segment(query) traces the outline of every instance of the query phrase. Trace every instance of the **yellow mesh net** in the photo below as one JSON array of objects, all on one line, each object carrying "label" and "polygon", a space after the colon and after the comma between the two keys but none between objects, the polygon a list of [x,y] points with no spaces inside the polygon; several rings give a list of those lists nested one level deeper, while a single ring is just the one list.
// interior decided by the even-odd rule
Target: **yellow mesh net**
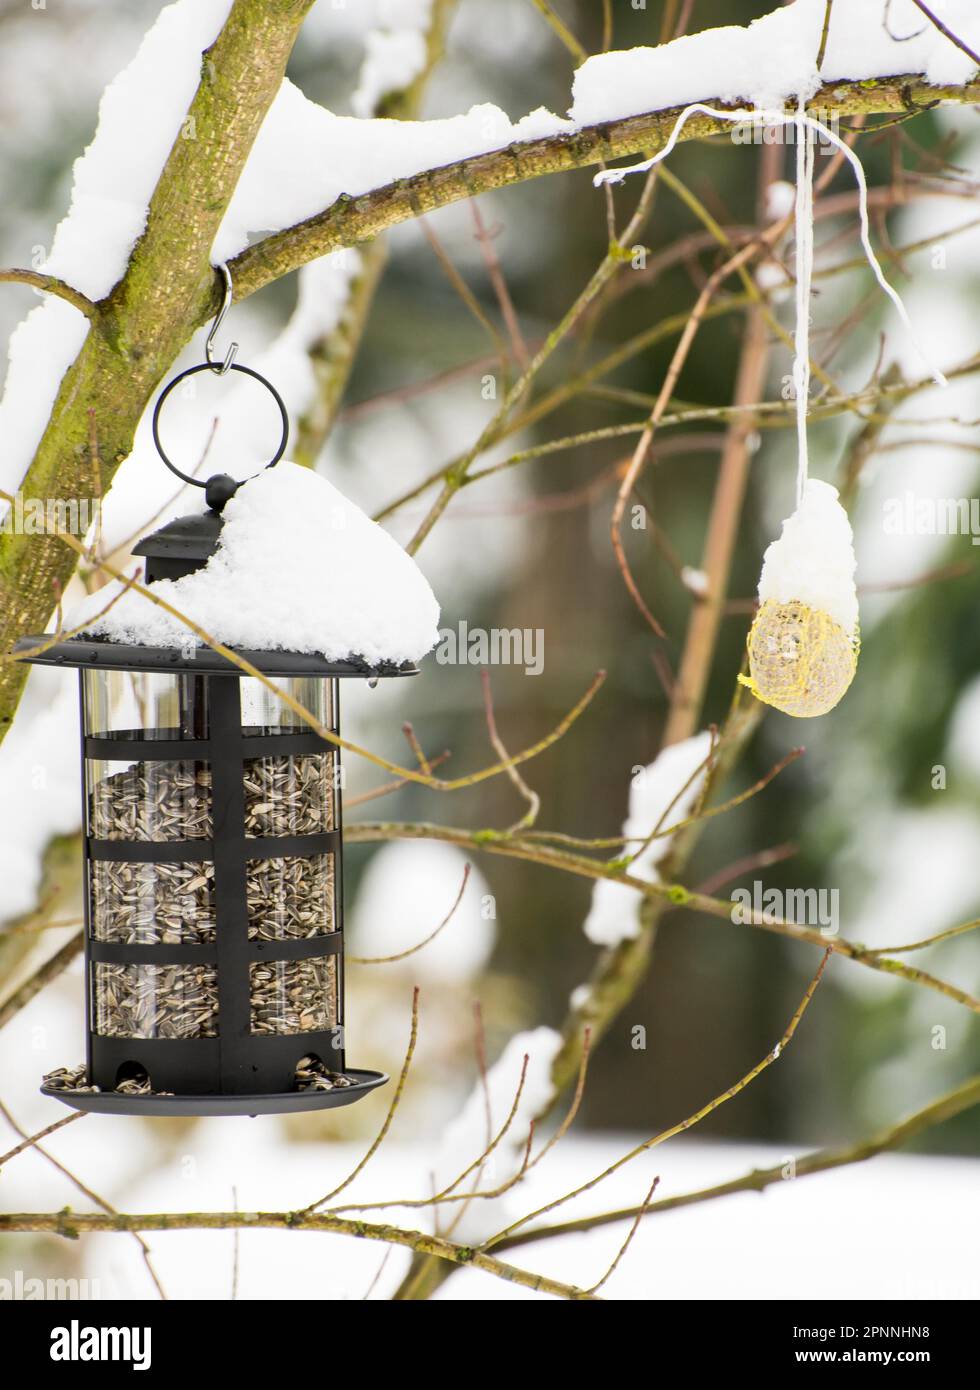
[{"label": "yellow mesh net", "polygon": [[846,692],[855,674],[859,649],[859,637],[850,638],[841,626],[823,612],[800,602],[778,603],[770,599],[762,603],[748,635],[750,677],[738,677],[762,701],[794,717],[817,717],[834,708]]}]

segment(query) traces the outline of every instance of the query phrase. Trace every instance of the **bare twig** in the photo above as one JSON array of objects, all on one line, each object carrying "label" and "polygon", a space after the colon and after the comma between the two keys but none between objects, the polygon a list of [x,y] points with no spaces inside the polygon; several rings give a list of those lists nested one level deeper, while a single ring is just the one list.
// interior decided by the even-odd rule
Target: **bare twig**
[{"label": "bare twig", "polygon": [[0,1005],[0,1029],[4,1026],[48,984],[60,975],[81,953],[84,945],[84,930],[76,933],[5,1000]]},{"label": "bare twig", "polygon": [[594,1178],[561,1197],[524,1216],[484,1243],[484,1248],[490,1249],[535,1218],[544,1215],[594,1187],[639,1155],[692,1128],[707,1116],[745,1089],[757,1076],[779,1058],[792,1039],[801,1020],[817,988],[831,954],[828,949],[781,1038],[762,1060],[731,1087],[684,1120],[630,1150]]},{"label": "bare twig", "polygon": [[[507,774],[511,782],[528,805],[528,811],[511,829],[515,832],[535,825],[540,808],[540,797],[527,784],[516,767],[510,767]],[[486,720],[491,744],[498,757],[503,761],[507,761],[509,754],[499,735],[496,724],[489,671],[482,669],[481,674]]]},{"label": "bare twig", "polygon": [[493,235],[483,221],[478,202],[474,200],[470,206],[476,230],[476,235],[509,337],[512,351],[520,369],[525,372],[530,360],[527,344],[522,333],[517,315],[499,259],[493,247]]},{"label": "bare twig", "polygon": [[[821,1150],[795,1160],[793,1180],[860,1163],[897,1148],[933,1127],[964,1112],[980,1103],[980,1076],[975,1076],[899,1122],[880,1131],[870,1138],[842,1148]],[[743,1176],[706,1188],[661,1199],[650,1204],[644,1215],[654,1215],[742,1192],[763,1192],[766,1188],[786,1181],[786,1163],[782,1162],[770,1168],[752,1171]],[[502,1250],[541,1240],[593,1229],[616,1222],[635,1218],[639,1209],[625,1209],[519,1232],[495,1247]]]},{"label": "bare twig", "polygon": [[536,9],[540,12],[560,41],[573,56],[577,64],[583,63],[588,57],[588,53],[553,8],[548,0],[531,0]]},{"label": "bare twig", "polygon": [[643,1204],[638,1210],[625,1239],[611,1264],[603,1275],[595,1284],[590,1287],[590,1292],[595,1293],[607,1283],[621,1262],[634,1238],[644,1215],[649,1211],[652,1199],[660,1180],[658,1175],[653,1180]]},{"label": "bare twig", "polygon": [[980,67],[980,56],[960,37],[945,24],[923,0],[913,0],[913,2],[932,24],[951,42]]},{"label": "bare twig", "polygon": [[[31,1145],[39,1155],[72,1184],[80,1193],[109,1214],[117,1214],[117,1209],[88,1185],[39,1142],[36,1135],[31,1141]],[[167,1295],[152,1262],[150,1249],[145,1241],[138,1233],[134,1233],[134,1238],[140,1250],[145,1266],[161,1300],[166,1300]],[[4,1102],[0,1099],[0,1113],[12,1129],[23,1139],[28,1140],[30,1136],[14,1117]]]},{"label": "bare twig", "polygon": [[99,307],[81,292],[56,277],[32,270],[21,268],[0,269],[0,282],[21,283],[63,299],[91,320],[96,320],[99,314]]},{"label": "bare twig", "polygon": [[85,1112],[75,1111],[40,1130],[6,1153],[0,1156],[0,1170],[4,1167],[10,1160],[33,1147],[41,1140],[51,1134],[84,1117]]},{"label": "bare twig", "polygon": [[345,1190],[364,1169],[386,1138],[405,1089],[418,1037],[419,988],[415,987],[413,995],[410,1039],[400,1075],[384,1121],[375,1139],[363,1157],[342,1182],[297,1214],[301,1217],[310,1214]]},{"label": "bare twig", "polygon": [[461,884],[454,902],[449,911],[436,928],[420,942],[405,950],[392,955],[371,957],[361,957],[348,954],[345,959],[350,963],[367,965],[390,964],[406,959],[422,950],[438,936],[453,918],[462,900],[471,872],[471,866],[466,863]]}]

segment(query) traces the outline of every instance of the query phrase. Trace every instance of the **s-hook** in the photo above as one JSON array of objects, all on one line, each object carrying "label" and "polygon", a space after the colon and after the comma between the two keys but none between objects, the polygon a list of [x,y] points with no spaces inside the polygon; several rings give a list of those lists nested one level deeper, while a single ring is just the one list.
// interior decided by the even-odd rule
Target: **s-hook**
[{"label": "s-hook", "polygon": [[230,271],[226,263],[221,263],[218,268],[223,277],[225,286],[223,302],[214,320],[206,341],[205,351],[207,363],[217,375],[224,376],[231,369],[239,349],[239,345],[236,341],[230,344],[223,362],[216,362],[214,355],[214,345],[216,336],[232,302],[233,294],[233,286]]},{"label": "s-hook", "polygon": [[271,468],[283,457],[288,442],[289,424],[287,408],[278,391],[264,376],[252,369],[234,362],[240,345],[236,342],[231,343],[223,362],[214,356],[214,340],[231,303],[233,292],[231,275],[227,265],[223,263],[218,267],[224,279],[225,291],[222,305],[214,320],[206,341],[206,360],[181,372],[166,385],[159,395],[152,416],[152,436],[160,457],[169,469],[185,483],[205,489],[206,499],[213,510],[219,511],[241,483],[228,475],[218,474],[204,481],[183,471],[174,464],[163,447],[160,435],[160,419],[163,406],[176,387],[187,378],[207,371],[222,377],[231,372],[239,373],[254,380],[267,389],[275,401],[281,419],[281,437],[273,457],[264,467]]}]

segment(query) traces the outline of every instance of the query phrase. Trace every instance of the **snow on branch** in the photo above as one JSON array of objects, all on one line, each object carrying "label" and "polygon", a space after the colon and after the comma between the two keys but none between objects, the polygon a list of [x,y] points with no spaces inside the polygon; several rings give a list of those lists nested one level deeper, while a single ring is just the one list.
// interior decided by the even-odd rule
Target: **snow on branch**
[{"label": "snow on branch", "polygon": [[[803,95],[812,106],[848,114],[900,111],[938,100],[980,100],[977,66],[969,54],[933,25],[902,24],[917,13],[912,0],[895,2],[885,25],[885,0],[835,0],[820,69],[817,65],[826,14],[826,0],[797,0],[745,26],[721,26],[656,47],[596,54],[575,71],[569,112],[564,118],[540,107],[515,123],[495,105],[482,104],[450,119],[399,123],[338,117],[309,101],[287,82],[273,107],[218,238],[223,253],[236,255],[234,271],[240,297],[327,251],[370,238],[387,227],[474,194],[546,174],[611,159],[662,144],[680,107],[699,100],[722,105],[780,106]],[[959,38],[980,43],[980,14],[969,0],[952,0],[947,19]],[[685,129],[687,139],[718,133],[725,125],[706,117]],[[245,251],[245,227],[271,233]]]}]

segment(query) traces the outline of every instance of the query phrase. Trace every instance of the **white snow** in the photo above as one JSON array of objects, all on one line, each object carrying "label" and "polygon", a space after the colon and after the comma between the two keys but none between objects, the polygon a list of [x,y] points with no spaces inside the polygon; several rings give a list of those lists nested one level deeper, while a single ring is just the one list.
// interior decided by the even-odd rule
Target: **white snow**
[{"label": "white snow", "polygon": [[0,747],[0,784],[6,793],[0,799],[0,925],[36,908],[41,881],[41,854],[51,836],[76,832],[80,816],[78,701],[77,683],[64,671],[39,667],[32,670],[14,724]]},{"label": "white snow", "polygon": [[[885,0],[835,0],[824,62],[818,74],[816,63],[826,6],[825,0],[797,0],[744,26],[724,26],[683,37],[656,48],[638,48],[595,55],[575,71],[571,117],[580,125],[599,123],[632,114],[716,98],[728,102],[750,102],[759,107],[778,105],[793,95],[812,95],[823,81],[921,72],[933,84],[962,83],[976,71],[976,65],[928,22],[910,0],[893,0],[885,23]],[[972,0],[948,0],[941,10],[943,21],[975,48],[980,41],[980,13]],[[917,35],[901,43],[889,34],[900,35]]]},{"label": "white snow", "polygon": [[[897,1153],[812,1176],[648,1217],[601,1295],[609,1300],[662,1303],[738,1298],[768,1303],[782,1290],[801,1300],[849,1299],[977,1300],[980,1282],[975,1252],[980,1230],[976,1197],[980,1166],[975,1159]],[[351,1107],[328,1142],[312,1135],[292,1143],[273,1119],[204,1119],[180,1135],[178,1148],[163,1149],[155,1127],[112,1116],[70,1126],[47,1139],[45,1146],[122,1211],[229,1210],[236,1200],[241,1210],[291,1210],[305,1206],[342,1181],[359,1162],[371,1137],[350,1137],[358,1107]],[[313,1289],[320,1300],[389,1300],[409,1267],[410,1252],[338,1235],[267,1230],[190,1230],[148,1234],[153,1262],[171,1299],[228,1301],[238,1244],[239,1299],[307,1306]],[[684,1136],[621,1169],[544,1220],[560,1221],[641,1204],[654,1174],[661,1174],[658,1199],[696,1190],[801,1157],[808,1149],[790,1134],[775,1142],[710,1143]],[[69,1245],[56,1237],[8,1239],[0,1252],[0,1277],[47,1275],[97,1279],[102,1299],[151,1300],[157,1297],[134,1239],[106,1232]],[[3,1097],[30,1132],[69,1112],[32,1092],[35,1074],[74,1057],[72,1029],[53,1018],[48,991],[0,1034],[3,1072],[22,1082]],[[598,1174],[648,1135],[607,1131],[569,1134],[520,1185],[520,1209],[531,1212]],[[628,1234],[628,1222],[503,1252],[507,1262],[585,1287],[600,1279]],[[340,1201],[381,1201],[430,1191],[431,1145],[426,1136],[392,1134]],[[5,1206],[13,1211],[92,1207],[34,1150],[10,1163],[4,1177]],[[460,1268],[439,1291],[438,1301],[538,1300],[543,1296],[477,1271]],[[418,1228],[420,1211],[400,1208],[363,1213],[366,1218]],[[906,1207],[914,1193],[917,1220],[896,1224],[895,1212]],[[379,1126],[387,1103],[384,1089],[373,1102]],[[3,1127],[4,1148],[18,1142],[14,1132]],[[81,973],[65,985],[79,992]]]},{"label": "white snow", "polygon": [[802,501],[793,514],[784,521],[781,536],[770,544],[765,553],[758,591],[761,602],[770,599],[778,603],[801,602],[828,615],[850,636],[856,632],[858,621],[858,605],[854,578],[856,566],[851,525],[832,485],[811,478],[807,483]]},{"label": "white snow", "polygon": [[795,186],[787,180],[775,180],[767,185],[765,192],[765,214],[768,219],[775,220],[788,216],[793,210],[795,205]]},{"label": "white snow", "polygon": [[515,125],[501,109],[489,103],[472,106],[467,113],[428,121],[366,120],[336,115],[310,100],[287,78],[266,117],[216,239],[213,251],[215,261],[230,259],[247,245],[250,231],[276,231],[316,214],[345,194],[355,197],[401,178],[508,145],[514,141],[574,129],[574,123],[537,111]]},{"label": "white snow", "polygon": [[707,574],[702,569],[685,565],[681,570],[681,579],[686,588],[692,593],[702,597],[706,596],[709,590],[709,582]]},{"label": "white snow", "polygon": [[[593,56],[576,71],[567,118],[539,108],[515,123],[499,107],[486,103],[474,106],[464,115],[418,122],[359,120],[337,116],[312,102],[287,81],[269,112],[215,244],[215,259],[227,259],[246,246],[249,231],[276,230],[313,215],[345,193],[355,197],[400,178],[517,142],[573,132],[585,126],[710,98],[774,106],[801,92],[810,95],[821,83],[815,64],[825,6],[823,0],[798,0],[744,27],[732,26],[706,30],[656,48],[637,48]],[[837,0],[822,76],[862,78],[921,70],[934,82],[963,82],[974,70],[970,60],[931,26],[907,45],[890,39],[881,21],[884,8],[861,0]],[[980,19],[966,14],[968,0],[956,0],[954,17],[966,37],[976,30],[980,42]],[[917,13],[909,0],[893,5],[892,24],[904,21],[906,10]]]},{"label": "white snow", "polygon": [[773,301],[777,303],[784,302],[789,296],[789,292],[792,282],[788,274],[782,265],[776,261],[770,260],[762,263],[755,272],[755,280],[760,289],[770,294]]},{"label": "white snow", "polygon": [[427,50],[425,35],[418,29],[399,30],[375,30],[366,35],[366,57],[362,67],[358,86],[352,97],[352,106],[355,116],[362,118],[371,117],[388,94],[406,88],[424,69]]},{"label": "white snow", "polygon": [[[113,287],[145,222],[147,207],[160,172],[183,125],[200,78],[201,52],[212,43],[228,16],[232,0],[199,0],[165,6],[131,62],[107,87],[100,102],[98,127],[94,139],[75,164],[70,212],[58,228],[45,270],[68,281],[91,298],[100,298]],[[187,127],[184,137],[193,141],[196,132]]]},{"label": "white snow", "polygon": [[[663,749],[652,763],[633,777],[630,786],[629,813],[621,831],[628,841],[623,853],[635,853],[641,841],[651,834],[663,819],[662,831],[682,821],[692,812],[702,787],[707,768],[697,771],[707,760],[711,744],[710,732],[704,731],[688,739]],[[583,927],[586,936],[597,945],[613,946],[636,937],[640,930],[640,895],[633,888],[610,879],[600,879],[595,882],[590,910]],[[669,851],[673,837],[661,834],[650,843],[630,866],[629,874],[651,883],[659,882],[657,865]]]},{"label": "white snow", "polygon": [[[435,930],[453,907],[462,882],[467,857],[456,847],[435,842],[416,841],[388,843],[373,856],[360,884],[349,924],[349,950],[357,956],[390,956],[417,946]],[[409,977],[423,985],[429,982],[462,985],[477,977],[486,965],[496,940],[496,920],[482,909],[490,890],[482,875],[473,866],[462,898],[450,921],[433,941],[404,960],[376,968]]]},{"label": "white snow", "polygon": [[[523,1162],[531,1121],[546,1108],[555,1094],[550,1072],[562,1041],[560,1034],[546,1026],[512,1036],[497,1062],[488,1069],[485,1085],[479,1080],[457,1118],[447,1127],[433,1168],[438,1191],[450,1184],[486,1150],[508,1119],[518,1093],[524,1056],[529,1058],[519,1105],[507,1133],[485,1164],[478,1179],[476,1170],[456,1191],[494,1191],[516,1175]],[[462,1206],[466,1208],[454,1229],[453,1238],[463,1242],[477,1242],[495,1233],[521,1212],[514,1202],[522,1184],[518,1183],[502,1196],[453,1205],[442,1210],[443,1225],[448,1211],[453,1221]],[[489,1106],[490,1132],[486,1129]]]},{"label": "white snow", "polygon": [[[285,461],[246,483],[226,505],[219,548],[203,569],[175,581],[162,580],[151,587],[154,592],[192,618],[216,640],[237,648],[318,653],[333,661],[359,655],[369,662],[418,660],[437,642],[438,605],[426,580],[414,562],[392,538],[318,474]],[[184,624],[142,594],[130,590],[88,630],[110,640],[154,646],[178,646],[199,641]],[[112,591],[108,586],[87,600],[68,620],[73,627],[104,606]]]}]

